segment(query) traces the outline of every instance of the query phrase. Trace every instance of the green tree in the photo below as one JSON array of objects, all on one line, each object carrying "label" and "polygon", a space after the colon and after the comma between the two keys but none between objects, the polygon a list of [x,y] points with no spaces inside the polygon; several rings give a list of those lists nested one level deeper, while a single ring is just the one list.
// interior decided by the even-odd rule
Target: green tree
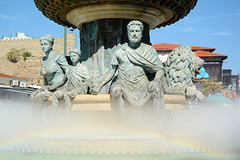
[{"label": "green tree", "polygon": [[206,88],[202,91],[204,95],[209,96],[207,95],[212,94],[220,92],[224,87],[223,85],[218,82],[216,82],[212,79],[211,78],[207,79],[203,79],[199,82]]}]

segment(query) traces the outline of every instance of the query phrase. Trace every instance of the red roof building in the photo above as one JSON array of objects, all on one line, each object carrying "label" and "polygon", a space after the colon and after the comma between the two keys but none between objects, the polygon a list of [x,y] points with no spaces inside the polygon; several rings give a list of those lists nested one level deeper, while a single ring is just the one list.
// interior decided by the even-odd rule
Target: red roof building
[{"label": "red roof building", "polygon": [[1,73],[0,74],[0,78],[6,78],[19,79],[23,79],[21,78],[12,76]]},{"label": "red roof building", "polygon": [[202,58],[203,57],[210,57],[208,58],[214,57],[218,57],[224,59],[228,58],[227,57],[227,55],[222,54],[214,53],[207,51],[198,50],[198,51],[193,52],[197,55],[197,56]]},{"label": "red roof building", "polygon": [[[171,51],[176,48],[183,45],[177,44],[164,43],[160,43],[159,44],[155,44],[151,45],[158,51],[158,50],[161,51]],[[212,52],[216,49],[215,48],[203,47],[195,46],[191,46],[193,52],[194,51],[199,51],[197,50],[208,51]]]},{"label": "red roof building", "polygon": [[22,78],[12,76],[1,73],[0,74],[0,84],[10,84],[12,80],[16,80],[26,82],[24,81],[28,81]]},{"label": "red roof building", "polygon": [[[209,75],[209,77],[214,79],[217,81],[221,81],[223,80],[222,67],[223,60],[227,59],[228,56],[223,54],[213,53],[214,50],[215,52],[215,48],[205,47],[195,46],[191,46],[192,51],[197,54],[198,57],[202,58],[205,62],[204,66],[203,66],[206,70],[206,71]],[[151,45],[157,50],[160,59],[164,64],[167,59],[168,55],[173,49],[183,45],[178,44],[160,43],[159,44],[155,44]]]}]

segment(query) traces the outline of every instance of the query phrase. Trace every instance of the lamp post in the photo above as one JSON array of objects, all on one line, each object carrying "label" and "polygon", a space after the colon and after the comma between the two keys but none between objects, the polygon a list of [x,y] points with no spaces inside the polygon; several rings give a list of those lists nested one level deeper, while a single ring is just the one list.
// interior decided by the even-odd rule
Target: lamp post
[{"label": "lamp post", "polygon": [[64,26],[64,55],[66,58],[67,46],[67,34],[66,36],[67,32],[67,28],[68,27]]},{"label": "lamp post", "polygon": [[27,69],[29,72],[29,81],[31,81],[31,76],[32,78],[31,74],[30,69],[24,65],[23,67]]}]

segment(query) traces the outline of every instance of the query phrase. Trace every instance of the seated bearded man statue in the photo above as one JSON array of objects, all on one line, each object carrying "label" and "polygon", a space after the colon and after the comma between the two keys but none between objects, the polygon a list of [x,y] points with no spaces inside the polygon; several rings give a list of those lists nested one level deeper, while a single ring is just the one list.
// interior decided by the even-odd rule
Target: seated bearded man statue
[{"label": "seated bearded man statue", "polygon": [[[109,82],[115,75],[115,74],[118,69],[118,74],[115,81],[111,86],[110,90],[111,102],[111,106],[113,110],[119,112],[120,118],[124,118],[124,99],[126,99],[131,105],[135,106],[139,106],[144,105],[152,96],[153,100],[153,107],[158,117],[159,117],[164,109],[164,103],[163,92],[159,84],[164,74],[164,69],[162,64],[155,49],[151,46],[141,42],[142,35],[143,31],[143,24],[139,21],[135,20],[130,22],[127,26],[128,38],[128,43],[119,46],[115,49],[113,54],[111,64],[108,72],[106,72],[99,84],[95,84],[90,91],[93,94],[97,94],[105,84]],[[148,75],[151,74],[156,75],[150,82]]]}]

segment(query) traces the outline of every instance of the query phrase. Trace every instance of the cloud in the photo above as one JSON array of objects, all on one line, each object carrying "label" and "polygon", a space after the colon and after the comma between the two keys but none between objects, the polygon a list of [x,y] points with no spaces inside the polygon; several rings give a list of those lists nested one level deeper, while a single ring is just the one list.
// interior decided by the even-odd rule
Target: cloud
[{"label": "cloud", "polygon": [[240,10],[238,10],[236,14],[237,17],[240,17]]},{"label": "cloud", "polygon": [[181,29],[182,31],[191,32],[193,31],[193,28],[189,26],[186,28]]},{"label": "cloud", "polygon": [[[1,15],[0,13],[0,19],[5,19],[12,20],[14,19],[5,15]],[[1,2],[1,1],[0,0],[0,2]]]},{"label": "cloud", "polygon": [[240,10],[236,11],[238,12],[232,13],[231,13],[219,15],[206,17],[202,17],[187,19],[191,22],[196,22],[206,20],[219,18],[233,16],[240,17]]},{"label": "cloud", "polygon": [[223,36],[230,36],[235,34],[228,32],[215,32],[217,33],[212,33],[212,35]]},{"label": "cloud", "polygon": [[196,33],[208,35],[221,36],[230,36],[234,35],[234,33],[226,31],[217,32],[213,32],[209,33],[209,31],[205,30],[206,31],[202,30],[194,29],[193,27],[189,26],[188,27],[182,28],[178,28],[179,31],[187,32]]},{"label": "cloud", "polygon": [[[4,15],[0,15],[0,18],[6,19],[10,18]],[[0,1],[0,3],[1,3],[1,2]]]}]

